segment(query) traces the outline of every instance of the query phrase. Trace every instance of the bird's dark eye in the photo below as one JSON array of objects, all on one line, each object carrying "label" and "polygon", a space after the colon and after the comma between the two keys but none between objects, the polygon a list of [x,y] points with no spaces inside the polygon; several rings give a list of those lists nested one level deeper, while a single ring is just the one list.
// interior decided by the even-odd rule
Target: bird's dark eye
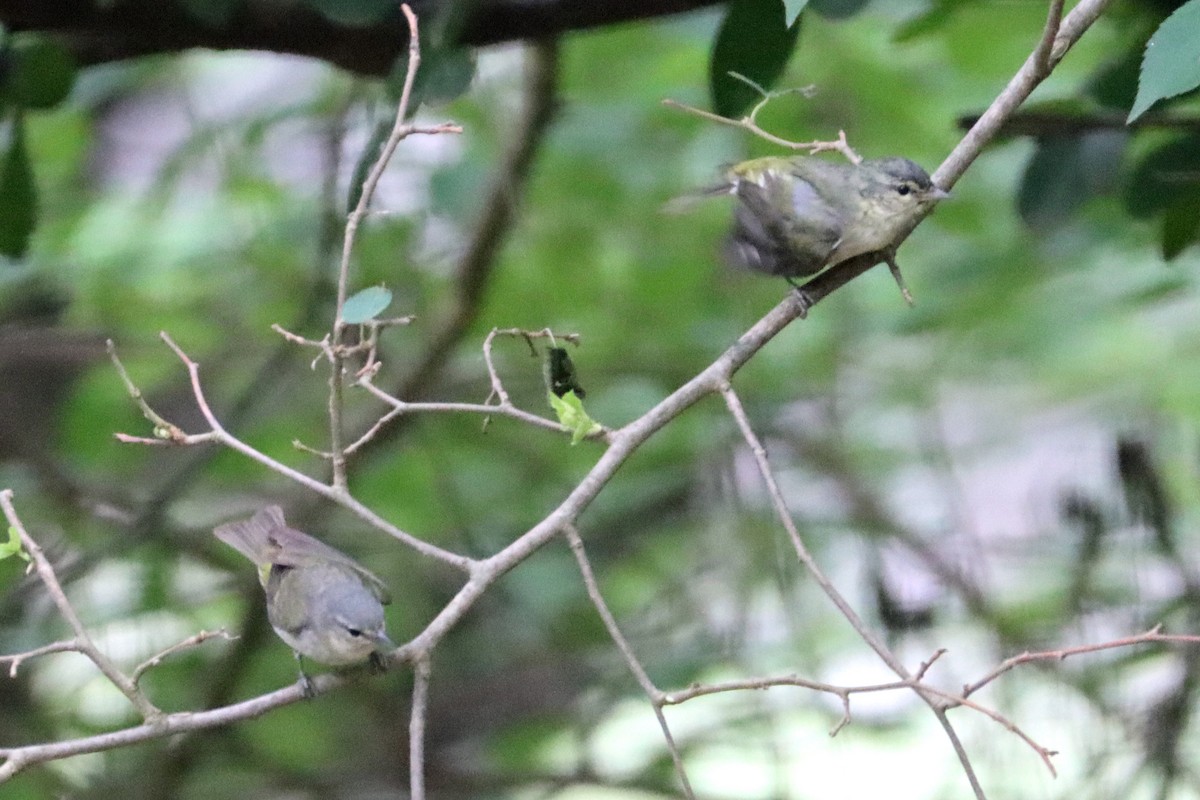
[{"label": "bird's dark eye", "polygon": [[352,637],[358,637],[362,635],[362,631],[358,629],[352,628],[347,628],[347,633]]},{"label": "bird's dark eye", "polygon": [[902,196],[906,196],[910,194],[912,190],[908,184],[902,184],[897,187],[897,192]]}]

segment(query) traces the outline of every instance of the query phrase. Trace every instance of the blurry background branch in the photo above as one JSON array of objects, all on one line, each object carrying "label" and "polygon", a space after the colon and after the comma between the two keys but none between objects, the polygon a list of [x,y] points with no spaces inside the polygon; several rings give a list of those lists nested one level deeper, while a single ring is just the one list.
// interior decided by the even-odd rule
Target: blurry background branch
[{"label": "blurry background branch", "polygon": [[[53,32],[67,44],[81,64],[94,64],[195,48],[261,50],[319,58],[343,68],[366,75],[386,75],[407,44],[407,26],[396,3],[365,4],[367,25],[357,18],[353,24],[341,24],[299,2],[285,12],[272,0],[253,0],[212,11],[216,18],[198,16],[188,2],[145,0],[107,4],[83,0],[0,0],[0,22],[12,30]],[[678,13],[716,4],[719,0],[487,0],[478,3],[456,0],[418,0],[411,5],[421,18],[451,15],[459,32],[455,39],[458,44],[476,46],[519,40],[552,38],[565,32]]]}]

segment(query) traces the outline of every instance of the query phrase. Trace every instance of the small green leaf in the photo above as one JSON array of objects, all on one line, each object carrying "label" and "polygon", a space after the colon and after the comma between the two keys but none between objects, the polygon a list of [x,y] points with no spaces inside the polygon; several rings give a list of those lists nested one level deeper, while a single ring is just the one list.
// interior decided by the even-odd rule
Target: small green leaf
[{"label": "small green leaf", "polygon": [[715,113],[736,119],[762,96],[743,81],[734,78],[729,73],[734,72],[746,77],[768,91],[781,75],[796,45],[801,24],[797,22],[790,26],[786,25],[783,5],[777,0],[733,0],[718,31],[711,55],[709,75],[710,92]]},{"label": "small green leaf", "polygon": [[0,254],[15,259],[22,258],[27,251],[31,236],[36,226],[37,212],[37,199],[34,178],[28,156],[22,119],[18,114],[13,120],[9,145],[0,164]]},{"label": "small green leaf", "polygon": [[782,0],[785,12],[785,24],[789,27],[791,27],[809,2],[809,0]]},{"label": "small green leaf", "polygon": [[1189,0],[1166,19],[1152,36],[1147,44],[1140,74],[1137,95],[1126,122],[1132,122],[1160,99],[1172,97],[1200,86],[1200,0]]},{"label": "small green leaf", "polygon": [[69,95],[75,79],[76,67],[73,59],[68,50],[55,40],[41,34],[20,34],[13,37],[7,56],[7,68],[0,92],[17,105],[29,109],[45,109],[55,106]]},{"label": "small green leaf", "polygon": [[602,430],[602,426],[592,420],[583,407],[582,402],[573,391],[569,391],[560,397],[552,393],[548,393],[548,399],[557,416],[560,424],[572,431],[571,445],[575,445],[588,436]]},{"label": "small green leaf", "polygon": [[374,318],[389,306],[393,296],[391,291],[383,287],[370,287],[355,294],[346,300],[342,312],[342,321],[348,324],[362,324]]},{"label": "small green leaf", "polygon": [[15,527],[8,527],[8,542],[0,542],[0,560],[16,555],[28,563],[31,557],[24,551],[19,535]]}]

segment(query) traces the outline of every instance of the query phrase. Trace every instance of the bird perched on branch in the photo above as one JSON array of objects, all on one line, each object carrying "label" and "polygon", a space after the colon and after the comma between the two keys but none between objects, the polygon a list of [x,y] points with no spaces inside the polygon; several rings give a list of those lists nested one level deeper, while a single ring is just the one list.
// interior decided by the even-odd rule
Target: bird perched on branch
[{"label": "bird perched on branch", "polygon": [[[383,665],[380,653],[395,647],[386,635],[383,606],[391,601],[387,589],[379,578],[345,554],[307,534],[287,527],[281,507],[269,506],[248,519],[220,525],[213,534],[259,566],[259,576],[265,592],[269,622],[280,637],[294,649],[298,662],[303,655],[325,665],[342,666],[370,660],[377,666]],[[309,679],[301,667],[301,681],[307,695],[313,694]]]},{"label": "bird perched on branch", "polygon": [[[790,281],[817,273],[827,267],[864,253],[889,250],[897,238],[948,193],[935,185],[925,171],[913,161],[895,156],[853,163],[839,163],[814,156],[764,157],[743,162],[728,169],[725,183],[706,193],[730,193],[739,200],[734,212],[734,226],[723,247],[726,258],[733,265],[786,278]],[[892,260],[893,272],[907,299],[908,293]]]}]

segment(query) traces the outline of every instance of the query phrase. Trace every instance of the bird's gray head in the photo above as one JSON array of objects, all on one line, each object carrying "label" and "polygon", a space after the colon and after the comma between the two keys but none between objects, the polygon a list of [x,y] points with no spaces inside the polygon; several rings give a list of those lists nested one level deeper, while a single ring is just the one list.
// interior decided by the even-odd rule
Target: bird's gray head
[{"label": "bird's gray head", "polygon": [[383,608],[378,598],[358,579],[342,579],[329,582],[317,596],[312,611],[314,622],[313,628],[322,633],[326,663],[332,663],[331,654],[339,654],[338,661],[353,662],[363,660],[373,652],[393,646],[386,635]]},{"label": "bird's gray head", "polygon": [[862,173],[868,176],[870,185],[865,193],[871,196],[890,214],[903,214],[907,211],[914,212],[947,197],[948,193],[936,186],[922,167],[909,159],[897,156],[864,161],[860,166]]}]

